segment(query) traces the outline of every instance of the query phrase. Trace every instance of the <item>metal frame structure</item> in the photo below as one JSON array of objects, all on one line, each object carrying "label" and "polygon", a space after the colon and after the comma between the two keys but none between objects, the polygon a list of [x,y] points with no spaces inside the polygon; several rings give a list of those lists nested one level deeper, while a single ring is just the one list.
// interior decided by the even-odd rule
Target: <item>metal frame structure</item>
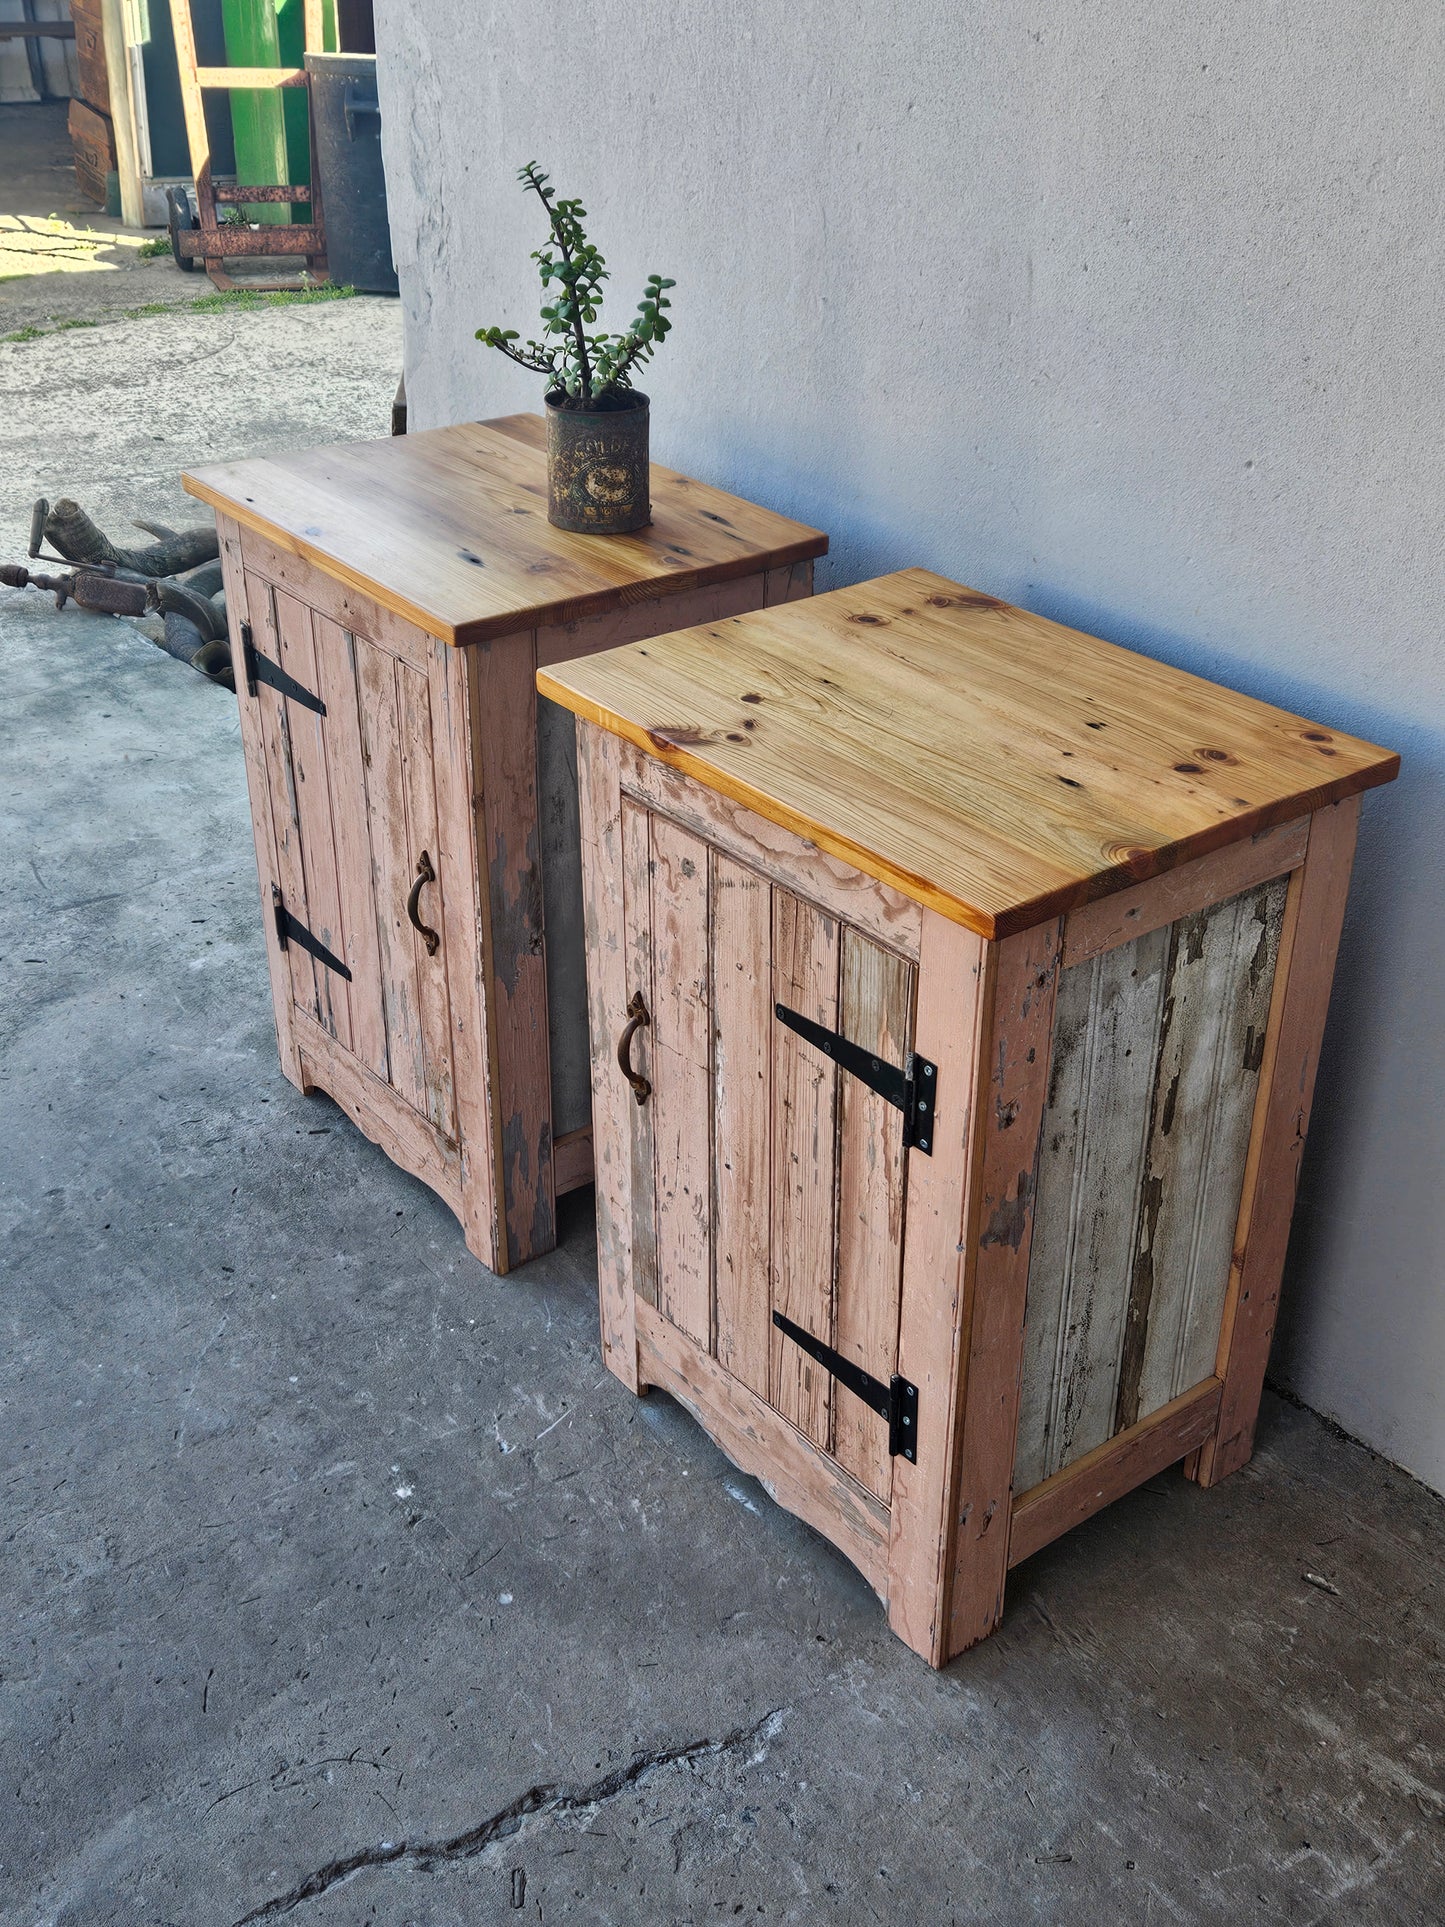
[{"label": "metal frame structure", "polygon": [[[185,125],[195,186],[196,227],[178,225],[173,215],[171,237],[178,264],[185,268],[200,259],[216,288],[287,289],[303,285],[301,278],[236,283],[224,263],[239,257],[303,256],[310,281],[325,280],[327,269],[320,189],[315,162],[315,129],[311,124],[312,184],[250,185],[213,179],[203,97],[206,91],[306,89],[309,103],[309,76],[305,68],[202,67],[198,63],[190,0],[170,0]],[[260,228],[221,224],[220,209],[229,206],[272,202],[309,205],[311,216],[309,223]],[[324,51],[323,0],[304,0],[304,51]]]}]

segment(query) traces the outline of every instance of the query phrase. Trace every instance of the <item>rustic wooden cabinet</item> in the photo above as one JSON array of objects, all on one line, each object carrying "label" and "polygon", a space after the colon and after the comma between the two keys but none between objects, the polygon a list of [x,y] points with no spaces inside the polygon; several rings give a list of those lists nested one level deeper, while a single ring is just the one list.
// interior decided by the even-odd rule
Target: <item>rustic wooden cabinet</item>
[{"label": "rustic wooden cabinet", "polygon": [[861,1567],[907,1643],[939,1665],[996,1626],[1011,1565],[1175,1461],[1209,1486],[1250,1455],[1362,792],[1396,774],[1396,756],[926,574],[915,571],[540,671],[540,689],[579,716],[603,1338],[607,1365],[634,1390],[659,1385],[685,1403],[729,1454]]},{"label": "rustic wooden cabinet", "polygon": [[574,741],[571,718],[536,697],[537,664],[807,594],[823,535],[670,471],[653,469],[654,523],[628,538],[571,536],[547,524],[543,423],[529,416],[198,470],[185,484],[216,508],[282,1069],[300,1088],[326,1090],[387,1153],[430,1185],[458,1212],[471,1250],[499,1273],[553,1246],[556,1194],[591,1178],[590,1106]]}]

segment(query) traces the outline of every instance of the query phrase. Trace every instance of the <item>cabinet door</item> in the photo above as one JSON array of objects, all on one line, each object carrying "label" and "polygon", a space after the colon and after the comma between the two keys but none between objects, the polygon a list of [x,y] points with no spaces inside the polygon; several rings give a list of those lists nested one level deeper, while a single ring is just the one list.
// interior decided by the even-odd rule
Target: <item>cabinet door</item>
[{"label": "cabinet door", "polygon": [[[457,1140],[444,901],[447,890],[465,890],[464,879],[446,876],[438,846],[431,672],[320,615],[294,596],[247,572],[247,601],[255,648],[324,704],[325,715],[262,681],[257,684],[254,719],[261,733],[278,885],[287,910],[350,970],[349,980],[293,940],[285,952],[292,1008],[301,1015],[297,1041],[305,1051],[308,1021],[326,1034],[339,1052],[386,1085],[447,1144]],[[418,880],[414,921],[407,908]]]},{"label": "cabinet door", "polygon": [[776,1018],[778,1003],[901,1066],[911,1046],[916,969],[909,961],[658,812],[624,796],[621,823],[628,997],[641,993],[651,1022],[635,1036],[635,1061],[653,1087],[632,1121],[632,1259],[635,1288],[677,1329],[796,1428],[816,1449],[886,1503],[893,1484],[887,1422],[772,1324],[775,1309],[886,1384],[897,1363],[907,1159],[900,1112]]}]

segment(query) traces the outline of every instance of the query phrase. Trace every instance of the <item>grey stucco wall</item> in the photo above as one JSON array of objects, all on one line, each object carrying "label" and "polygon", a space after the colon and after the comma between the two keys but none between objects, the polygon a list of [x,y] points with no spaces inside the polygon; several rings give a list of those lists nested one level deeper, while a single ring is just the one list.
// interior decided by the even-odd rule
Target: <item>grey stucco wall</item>
[{"label": "grey stucco wall", "polygon": [[1445,1490],[1445,1048],[1440,1013],[1445,935],[1445,572],[1441,472],[1445,15],[1418,0],[1147,4],[1132,0],[821,6],[766,0],[672,0],[666,5],[380,0],[378,26],[391,213],[405,309],[408,389],[416,428],[540,404],[536,383],[472,341],[483,321],[532,330],[537,209],[512,183],[517,165],[535,158],[588,206],[622,321],[650,268],[676,276],[675,332],[650,373],[655,457],[826,528],[834,541],[821,588],[916,563],[1401,750],[1403,780],[1368,800],[1274,1368],[1304,1399]]}]

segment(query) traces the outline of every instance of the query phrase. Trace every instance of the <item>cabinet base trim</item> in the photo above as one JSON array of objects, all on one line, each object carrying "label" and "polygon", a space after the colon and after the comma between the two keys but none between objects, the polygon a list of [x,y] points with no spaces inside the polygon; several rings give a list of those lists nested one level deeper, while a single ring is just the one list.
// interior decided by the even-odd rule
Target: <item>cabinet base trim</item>
[{"label": "cabinet base trim", "polygon": [[1012,1509],[1008,1561],[1010,1568],[1203,1445],[1215,1429],[1223,1387],[1218,1377],[1212,1376],[1015,1499]]},{"label": "cabinet base trim", "polygon": [[740,1471],[758,1480],[781,1507],[811,1525],[855,1565],[878,1596],[887,1602],[890,1510],[841,1470],[827,1461],[797,1430],[643,1300],[635,1306],[639,1384],[657,1386],[679,1401]]},{"label": "cabinet base trim", "polygon": [[396,1163],[433,1189],[460,1218],[464,1218],[459,1147],[447,1140],[380,1079],[343,1053],[335,1040],[304,1012],[291,1010],[294,1041],[300,1056],[304,1089],[318,1088],[333,1098],[372,1142]]}]

